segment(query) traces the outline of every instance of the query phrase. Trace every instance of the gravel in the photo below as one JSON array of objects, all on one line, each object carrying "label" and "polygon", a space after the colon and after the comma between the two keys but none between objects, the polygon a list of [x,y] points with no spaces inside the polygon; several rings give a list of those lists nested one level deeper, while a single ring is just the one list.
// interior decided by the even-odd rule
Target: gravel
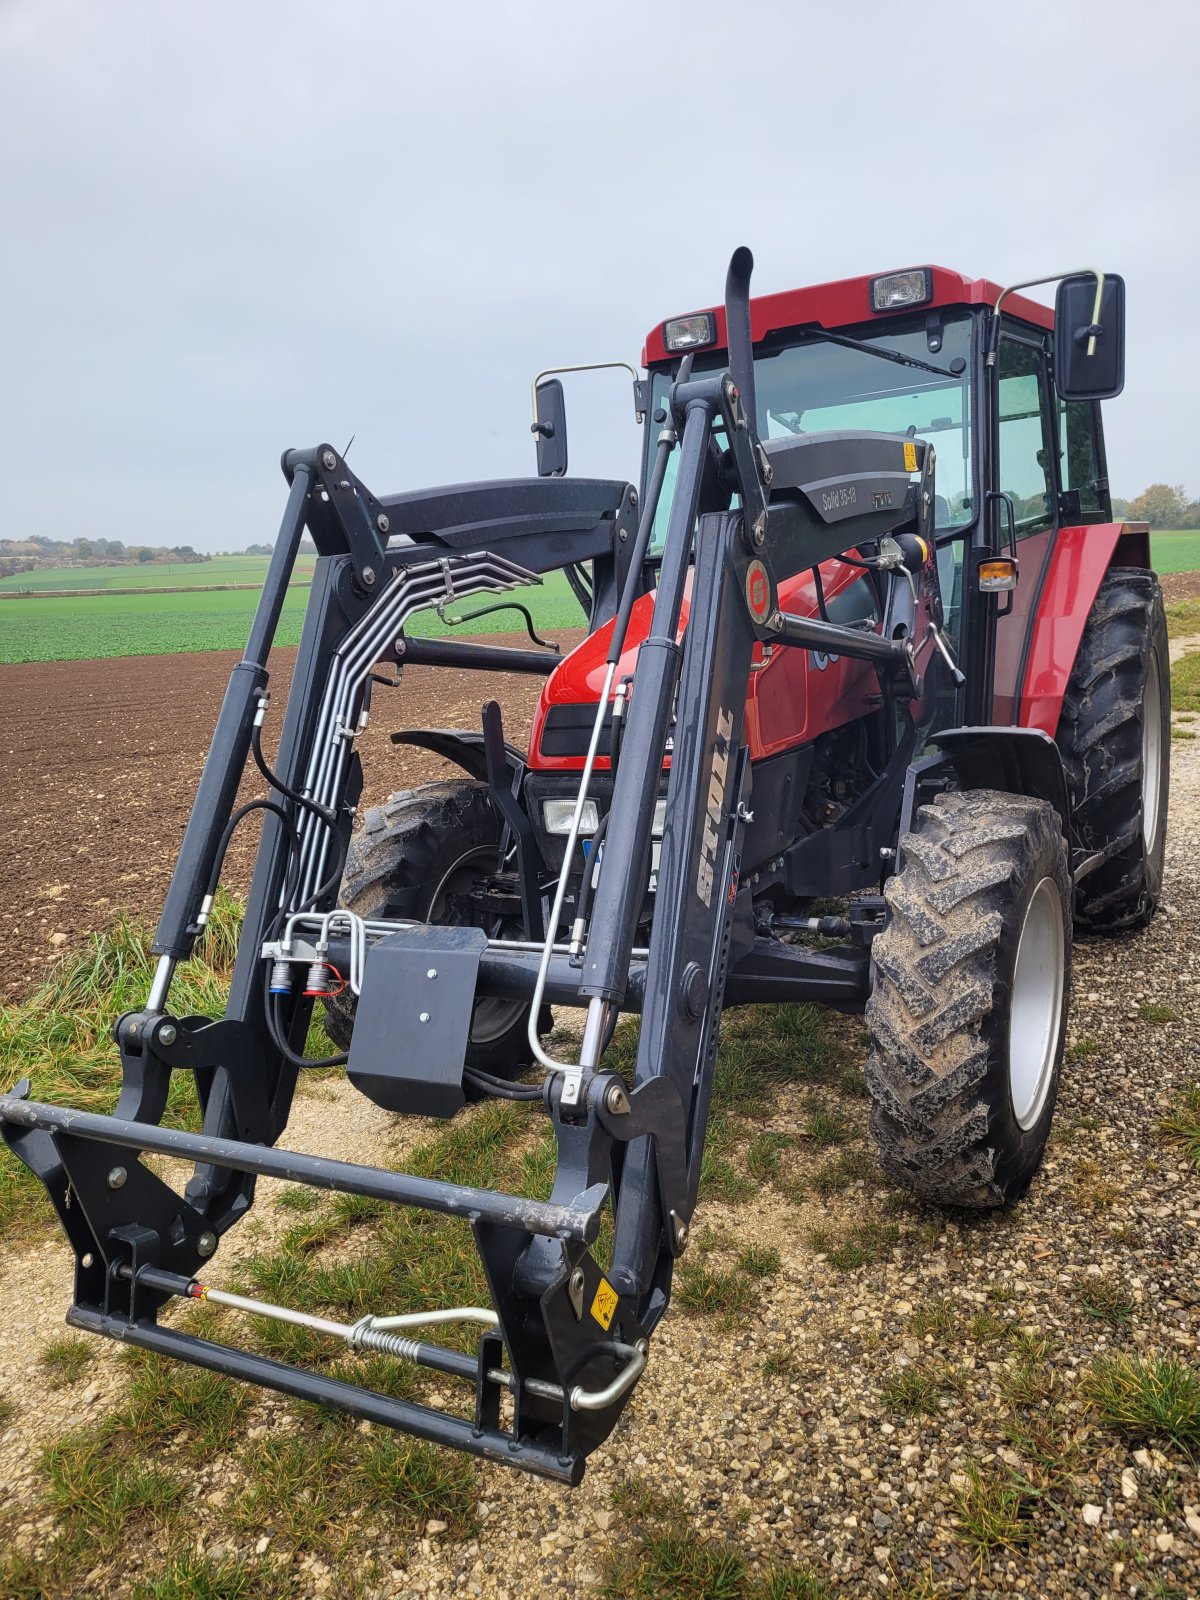
[{"label": "gravel", "polygon": [[[752,1564],[772,1560],[808,1564],[840,1595],[990,1594],[1048,1596],[1200,1594],[1200,1477],[1186,1454],[1158,1439],[1124,1439],[1101,1425],[1074,1392],[1095,1357],[1116,1351],[1169,1354],[1196,1364],[1200,1317],[1200,1176],[1158,1129],[1183,1089],[1199,1079],[1200,858],[1189,832],[1200,812],[1200,746],[1175,743],[1165,905],[1151,928],[1131,938],[1078,943],[1068,1062],[1048,1158],[1028,1197],[1008,1215],[941,1214],[864,1180],[828,1200],[792,1204],[768,1189],[737,1205],[707,1205],[696,1221],[714,1249],[752,1242],[779,1250],[782,1268],[759,1284],[759,1308],[734,1329],[675,1308],[653,1342],[650,1366],[613,1439],[593,1456],[583,1487],[573,1492],[488,1468],[481,1470],[478,1535],[459,1541],[435,1518],[408,1547],[359,1545],[344,1573],[386,1556],[378,1597],[583,1597],[596,1587],[611,1545],[636,1535],[611,1498],[633,1475],[683,1496],[699,1536],[735,1540]],[[0,1441],[9,1523],[21,1548],[43,1539],[51,1524],[39,1506],[36,1453],[59,1430],[98,1413],[118,1393],[122,1375],[103,1349],[84,1381],[49,1393],[35,1359],[69,1293],[66,1255],[57,1240],[6,1258],[0,1268],[0,1386],[20,1407]],[[387,1144],[384,1120],[346,1087],[324,1084],[297,1104],[296,1144],[367,1161]],[[1045,1489],[1027,1496],[1018,1543],[977,1557],[955,1522],[973,1468]],[[1053,1480],[1006,1427],[1015,1365],[1039,1338],[1031,1416],[1052,1423],[1056,1447],[1076,1454]],[[886,1213],[900,1239],[882,1263],[839,1272],[805,1240],[812,1226],[847,1226]],[[907,1368],[952,1374],[929,1415],[906,1416],[884,1402],[883,1387]],[[338,1594],[338,1569],[305,1555],[289,1574],[294,1596]],[[1097,1283],[1124,1288],[1133,1307],[1127,1319],[1107,1322],[1084,1308]],[[803,1121],[810,1090],[785,1089],[761,1127],[793,1129]],[[954,1309],[954,1334],[923,1332],[923,1313],[944,1296]],[[1170,1006],[1177,1020],[1151,1025],[1138,1014],[1145,1005]],[[865,1135],[866,1102],[847,1097],[842,1110]],[[783,1374],[765,1375],[762,1361],[791,1354]],[[262,1543],[256,1532],[232,1548],[248,1556]],[[215,1510],[210,1541],[229,1540]],[[846,1022],[846,1037],[857,1050],[858,1022]],[[129,1592],[117,1577],[100,1594]],[[986,1311],[976,1338],[966,1326]]]}]

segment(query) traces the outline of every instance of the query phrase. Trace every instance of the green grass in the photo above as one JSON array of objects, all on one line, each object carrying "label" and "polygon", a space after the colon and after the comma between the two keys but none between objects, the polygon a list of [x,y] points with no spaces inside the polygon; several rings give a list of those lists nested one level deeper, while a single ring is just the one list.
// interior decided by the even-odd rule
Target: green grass
[{"label": "green grass", "polygon": [[808,1230],[807,1243],[816,1254],[824,1255],[831,1266],[840,1271],[852,1270],[875,1263],[885,1258],[899,1241],[900,1233],[899,1226],[876,1219],[870,1219],[839,1229],[823,1227]]},{"label": "green grass", "polygon": [[[157,962],[150,952],[152,931],[123,917],[53,969],[44,983],[23,1003],[0,1007],[0,1091],[6,1091],[28,1075],[35,1098],[91,1111],[111,1112],[120,1086],[119,1053],[111,1038],[111,1025],[121,1013],[143,1007]],[[222,895],[195,959],[180,967],[171,996],[180,1015],[222,1015],[241,916],[240,905]],[[50,1210],[40,1183],[5,1149],[0,1152],[0,1239],[50,1220]],[[177,1126],[193,1124],[198,1113],[194,1084],[183,1073],[173,1074],[166,1121]]]},{"label": "green grass", "polygon": [[1083,1278],[1076,1291],[1084,1313],[1093,1319],[1104,1322],[1113,1327],[1127,1325],[1131,1320],[1136,1306],[1126,1282],[1115,1273],[1101,1276]]},{"label": "green grass", "polygon": [[95,1354],[95,1341],[72,1336],[66,1336],[49,1342],[43,1349],[39,1357],[39,1364],[47,1374],[51,1387],[57,1389],[77,1381],[87,1373],[93,1363]]},{"label": "green grass", "polygon": [[1173,1007],[1159,1002],[1148,1002],[1139,1006],[1137,1014],[1140,1021],[1158,1025],[1178,1021],[1178,1014]]},{"label": "green grass", "polygon": [[1151,559],[1155,570],[1160,574],[1200,570],[1200,530],[1162,530],[1151,533]]},{"label": "green grass", "polygon": [[137,1586],[133,1592],[133,1600],[285,1600],[295,1591],[291,1579],[268,1563],[259,1561],[247,1562],[234,1557],[215,1558],[189,1550],[170,1559],[165,1569],[159,1576]]},{"label": "green grass", "polygon": [[[87,659],[241,648],[245,642],[258,598],[256,590],[39,597],[0,602],[0,663]],[[585,626],[585,619],[561,572],[553,572],[538,586],[517,591],[516,598],[530,609],[540,634],[553,640],[555,630]],[[409,622],[408,631],[415,635],[524,632],[524,623],[517,612],[501,612],[447,631],[434,611],[425,611]],[[298,643],[309,589],[295,584],[287,594],[276,637],[279,646]],[[467,616],[500,596],[475,596],[449,609],[451,617]],[[200,566],[180,569],[192,574],[208,570]]]},{"label": "green grass", "polygon": [[963,1371],[950,1364],[940,1362],[925,1366],[902,1368],[886,1380],[881,1389],[881,1399],[888,1408],[905,1416],[932,1415],[939,1411],[941,1399],[961,1392],[963,1385]]},{"label": "green grass", "polygon": [[17,1413],[18,1408],[15,1402],[7,1396],[0,1394],[0,1429],[4,1429]]},{"label": "green grass", "polygon": [[1189,1162],[1195,1167],[1200,1168],[1200,1082],[1187,1087],[1179,1097],[1178,1109],[1161,1124],[1162,1131],[1170,1138],[1181,1144]]},{"label": "green grass", "polygon": [[1105,1423],[1130,1437],[1140,1439],[1165,1439],[1191,1452],[1200,1447],[1200,1371],[1176,1357],[1117,1354],[1097,1361],[1083,1381],[1080,1391],[1094,1406]]},{"label": "green grass", "polygon": [[1024,1488],[1005,1475],[995,1471],[982,1469],[976,1463],[968,1462],[963,1475],[964,1482],[954,1489],[956,1531],[961,1539],[973,1548],[980,1563],[995,1551],[1013,1548],[1027,1542],[1033,1530],[1028,1519],[1029,1498]]},{"label": "green grass", "polygon": [[1174,663],[1171,668],[1171,703],[1173,711],[1195,713],[1200,712],[1200,652],[1192,652]]},{"label": "green grass", "polygon": [[835,1600],[835,1593],[812,1569],[785,1562],[771,1562],[755,1573],[740,1547],[732,1541],[703,1534],[697,1529],[682,1496],[632,1476],[613,1491],[612,1500],[630,1528],[630,1535],[612,1544],[602,1558],[599,1591],[608,1600]]}]

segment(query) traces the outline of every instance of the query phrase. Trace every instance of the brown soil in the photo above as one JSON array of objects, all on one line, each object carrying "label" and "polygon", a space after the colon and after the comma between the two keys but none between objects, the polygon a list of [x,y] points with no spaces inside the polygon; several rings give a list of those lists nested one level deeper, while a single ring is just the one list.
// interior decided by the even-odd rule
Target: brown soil
[{"label": "brown soil", "polygon": [[1170,573],[1159,577],[1165,599],[1169,602],[1200,597],[1200,571]]},{"label": "brown soil", "polygon": [[[0,744],[0,788],[6,824],[0,871],[0,1000],[26,994],[54,957],[126,911],[150,921],[158,915],[236,651],[0,666],[0,702],[6,710]],[[372,723],[360,744],[367,780],[365,802],[446,772],[445,764],[424,753],[392,747],[387,736],[400,726],[477,727],[483,700],[496,696],[505,709],[507,738],[520,745],[526,739],[541,682],[537,677],[409,667],[401,690],[377,692]],[[224,882],[235,890],[247,887],[258,829],[248,819],[231,846]],[[272,656],[274,705],[264,743],[271,750],[296,652],[288,648]],[[256,777],[246,794],[262,791]]]}]

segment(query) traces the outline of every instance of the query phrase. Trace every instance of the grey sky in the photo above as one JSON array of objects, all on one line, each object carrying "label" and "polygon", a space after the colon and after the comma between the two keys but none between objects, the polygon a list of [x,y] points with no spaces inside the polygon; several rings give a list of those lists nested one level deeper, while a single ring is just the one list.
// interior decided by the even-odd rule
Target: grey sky
[{"label": "grey sky", "polygon": [[[1200,10],[1183,4],[1086,4],[800,3],[524,5],[222,0],[0,0],[0,423],[8,464],[0,536],[81,534],[222,549],[273,535],[282,505],[281,448],[357,436],[351,464],[377,492],[532,471],[527,382],[539,365],[639,355],[645,329],[664,316],[718,300],[731,247],[753,246],[757,292],[930,261],[1006,282],[1090,263],[1126,274],[1130,317],[1126,393],[1106,408],[1111,479],[1118,494],[1164,478],[1200,491],[1196,417]],[[627,381],[613,375],[568,381],[573,472],[633,473],[637,445]]]}]

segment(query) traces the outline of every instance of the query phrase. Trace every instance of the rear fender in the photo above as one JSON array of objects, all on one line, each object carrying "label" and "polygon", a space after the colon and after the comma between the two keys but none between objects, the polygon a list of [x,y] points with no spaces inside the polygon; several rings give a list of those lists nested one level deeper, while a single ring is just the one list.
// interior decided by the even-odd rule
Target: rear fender
[{"label": "rear fender", "polygon": [[943,752],[913,764],[908,770],[901,813],[900,834],[910,830],[916,808],[931,795],[949,786],[960,789],[990,789],[1047,800],[1059,811],[1065,837],[1070,840],[1070,798],[1061,756],[1053,739],[1040,730],[997,726],[979,726],[945,730],[932,737]]},{"label": "rear fender", "polygon": [[1057,731],[1064,696],[1092,606],[1104,577],[1112,565],[1150,568],[1150,543],[1147,523],[1111,523],[1061,528],[1056,535],[1037,604],[1021,686],[1019,720],[1023,728],[1039,730],[1053,738]]}]

